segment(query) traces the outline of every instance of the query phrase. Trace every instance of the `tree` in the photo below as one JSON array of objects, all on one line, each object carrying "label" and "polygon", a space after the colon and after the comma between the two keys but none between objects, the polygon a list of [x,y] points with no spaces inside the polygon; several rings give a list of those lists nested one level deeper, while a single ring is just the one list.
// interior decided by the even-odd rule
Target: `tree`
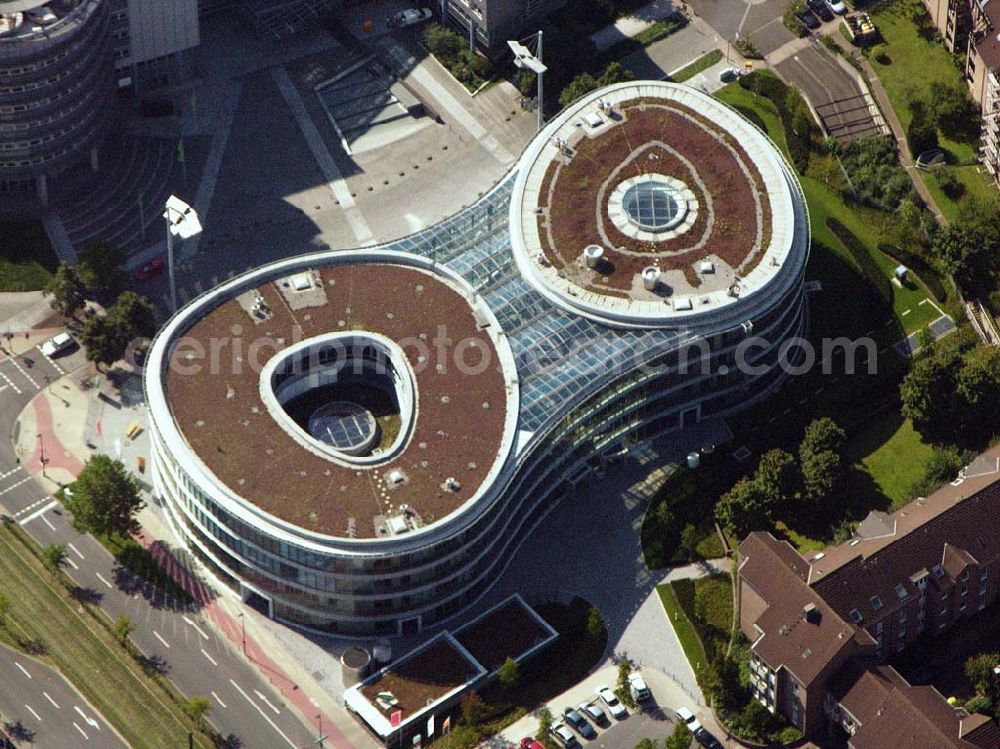
[{"label": "tree", "polygon": [[479,694],[473,691],[467,694],[461,698],[460,716],[459,721],[462,724],[469,727],[478,727],[488,718],[488,709]]},{"label": "tree", "polygon": [[995,693],[997,677],[992,670],[1000,663],[1000,653],[994,652],[985,652],[969,657],[965,663],[965,674],[973,684],[977,693],[992,697]]},{"label": "tree", "polygon": [[114,298],[126,285],[128,275],[121,269],[127,259],[119,248],[102,242],[92,242],[86,246],[80,254],[77,272],[79,279],[87,289],[103,300]]},{"label": "tree", "polygon": [[955,431],[956,424],[952,422],[959,406],[956,390],[957,375],[962,363],[960,353],[952,349],[947,349],[928,356],[918,356],[900,385],[900,393],[903,415],[911,419],[917,430],[926,436]]},{"label": "tree", "polygon": [[543,706],[539,709],[537,714],[539,725],[538,729],[535,735],[536,740],[540,743],[547,749],[558,749],[558,746],[551,733],[551,729],[553,725],[553,716],[548,707]]},{"label": "tree", "polygon": [[86,351],[86,359],[98,365],[109,365],[120,359],[124,352],[115,333],[113,324],[105,314],[88,318],[80,333],[80,340]]},{"label": "tree", "polygon": [[208,697],[200,696],[193,696],[185,701],[183,705],[184,711],[200,730],[204,724],[204,719],[211,710],[211,702]]},{"label": "tree", "polygon": [[596,80],[589,72],[583,72],[572,79],[562,90],[559,96],[559,102],[561,106],[565,107],[586,94],[597,89],[598,85]]},{"label": "tree", "polygon": [[620,62],[616,61],[609,63],[597,80],[598,88],[604,87],[619,83],[629,82],[635,80],[635,74],[630,70],[622,66]]},{"label": "tree", "polygon": [[657,740],[647,737],[643,738],[636,744],[635,749],[659,749],[659,743]]},{"label": "tree", "polygon": [[618,662],[618,670],[616,683],[616,687],[614,691],[616,697],[627,707],[634,708],[636,704],[629,687],[629,677],[634,666],[628,658],[624,658]]},{"label": "tree", "polygon": [[936,233],[932,245],[932,252],[942,270],[947,273],[955,276],[962,281],[967,281],[970,270],[970,266],[974,266],[976,258],[984,248],[984,239],[976,228],[963,223],[953,222]]},{"label": "tree", "polygon": [[684,555],[688,560],[692,560],[696,554],[696,548],[700,539],[700,535],[695,525],[688,523],[683,529],[680,536],[679,548]]},{"label": "tree", "polygon": [[692,734],[686,724],[679,722],[675,725],[673,732],[665,739],[665,749],[689,749],[692,739]]},{"label": "tree", "polygon": [[135,629],[129,618],[125,615],[121,615],[116,620],[112,626],[112,634],[121,646],[125,646],[129,636]]},{"label": "tree", "polygon": [[67,548],[65,544],[53,544],[46,547],[43,551],[44,562],[54,572],[65,566],[67,558]]},{"label": "tree", "polygon": [[428,24],[425,28],[423,36],[424,43],[435,56],[448,60],[457,57],[465,47],[466,43],[462,36],[453,30],[436,24]]},{"label": "tree", "polygon": [[157,330],[154,307],[148,299],[128,290],[121,294],[108,312],[125,343],[137,338],[151,338]]},{"label": "tree", "polygon": [[498,682],[506,689],[512,689],[516,687],[520,680],[520,671],[518,663],[508,656],[498,670]]},{"label": "tree", "polygon": [[832,419],[828,417],[822,417],[812,421],[807,427],[799,449],[800,460],[812,454],[827,451],[839,453],[842,449],[846,441],[846,435],[843,429]]},{"label": "tree", "polygon": [[756,480],[762,489],[774,503],[791,498],[796,492],[797,479],[795,458],[790,454],[780,448],[775,448],[764,453],[760,459],[756,475]]},{"label": "tree", "polygon": [[75,268],[61,261],[55,272],[48,281],[43,291],[44,295],[53,297],[50,302],[52,308],[64,316],[71,317],[84,306],[86,289]]},{"label": "tree", "polygon": [[773,500],[761,487],[757,481],[744,477],[719,499],[715,509],[715,516],[719,523],[731,534],[741,537],[752,531],[767,528],[772,523]]},{"label": "tree", "polygon": [[803,485],[806,496],[813,501],[821,501],[827,498],[833,493],[842,473],[842,460],[839,454],[831,451],[823,451],[812,454],[801,462]]},{"label": "tree", "polygon": [[911,120],[906,132],[907,141],[915,159],[923,152],[938,148],[938,140],[937,129],[927,105],[923,100],[917,99],[910,102]]},{"label": "tree", "polygon": [[993,401],[1000,386],[1000,349],[987,346],[978,346],[966,354],[956,377],[956,386],[957,394],[968,408],[978,408]]},{"label": "tree", "polygon": [[87,320],[79,336],[87,351],[87,359],[98,364],[109,365],[118,360],[136,340],[152,337],[156,331],[155,311],[149,300],[130,291],[121,294],[116,302],[106,310],[105,315],[92,317]]},{"label": "tree", "polygon": [[594,643],[598,643],[602,642],[605,635],[605,626],[599,610],[592,606],[588,613],[586,624],[586,631],[588,639]]},{"label": "tree", "polygon": [[744,689],[740,682],[740,675],[739,664],[732,658],[720,652],[712,663],[712,667],[715,673],[715,688],[711,696],[713,707],[733,710],[743,703],[744,697]]},{"label": "tree", "polygon": [[751,699],[744,709],[739,718],[739,722],[746,735],[762,740],[769,732],[773,722],[773,718],[770,712],[756,699]]},{"label": "tree", "polygon": [[140,496],[137,482],[126,470],[122,462],[101,454],[90,456],[73,486],[72,495],[64,497],[64,503],[73,516],[73,525],[79,532],[128,538],[140,529],[134,515],[145,506]]}]

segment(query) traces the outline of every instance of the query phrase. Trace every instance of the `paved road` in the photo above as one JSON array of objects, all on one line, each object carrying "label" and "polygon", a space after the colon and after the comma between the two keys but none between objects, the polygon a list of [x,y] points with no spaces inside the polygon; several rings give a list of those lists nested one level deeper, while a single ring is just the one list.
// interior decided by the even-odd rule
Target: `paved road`
[{"label": "paved road", "polygon": [[[213,702],[210,720],[222,734],[239,736],[245,749],[271,749],[307,746],[317,738],[314,729],[289,710],[266,680],[220,635],[194,607],[184,607],[133,579],[93,537],[80,535],[72,529],[67,512],[41,489],[20,464],[10,439],[0,439],[0,503],[5,513],[13,517],[43,546],[60,542],[68,545],[68,574],[82,588],[90,592],[110,618],[127,615],[136,627],[131,639],[148,657],[160,659],[166,672],[183,694],[208,696]],[[20,412],[46,383],[46,377],[54,381],[64,374],[64,368],[80,363],[80,353],[52,362],[35,348],[20,357],[0,356],[0,434],[12,434]],[[1,666],[4,680],[17,676]]]},{"label": "paved road", "polygon": [[828,133],[843,142],[881,133],[869,107],[869,102],[856,79],[834,60],[831,53],[815,43],[775,66],[780,75],[788,81],[798,85],[817,112]]},{"label": "paved road", "polygon": [[116,735],[101,715],[96,712],[58,672],[33,659],[0,645],[0,673],[5,674],[4,688],[0,690],[0,714],[9,733],[15,740],[20,735],[22,741],[30,739],[31,745],[39,747],[66,747],[85,746],[97,749],[125,749],[126,743]]}]

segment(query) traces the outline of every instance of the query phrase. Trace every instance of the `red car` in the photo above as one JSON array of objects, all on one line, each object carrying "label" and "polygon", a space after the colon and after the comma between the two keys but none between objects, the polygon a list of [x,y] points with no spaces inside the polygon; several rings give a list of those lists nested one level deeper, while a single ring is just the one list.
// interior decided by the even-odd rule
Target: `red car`
[{"label": "red car", "polygon": [[138,280],[145,281],[150,279],[162,273],[165,269],[165,264],[161,258],[155,258],[136,271],[135,275]]},{"label": "red car", "polygon": [[544,749],[543,745],[535,739],[531,737],[525,737],[521,739],[520,745],[521,749]]}]

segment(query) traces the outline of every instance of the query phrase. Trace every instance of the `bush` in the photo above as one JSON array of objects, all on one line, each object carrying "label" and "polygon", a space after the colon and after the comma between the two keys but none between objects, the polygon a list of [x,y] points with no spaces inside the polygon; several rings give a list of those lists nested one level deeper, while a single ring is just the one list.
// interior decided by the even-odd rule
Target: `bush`
[{"label": "bush", "polygon": [[786,28],[798,37],[804,37],[808,34],[808,30],[804,23],[797,14],[803,10],[804,4],[801,0],[792,0],[786,7],[783,13],[782,20]]},{"label": "bush", "polygon": [[971,713],[980,713],[986,715],[991,715],[991,710],[992,704],[990,698],[984,695],[977,695],[967,700],[964,706],[965,710]]},{"label": "bush", "polygon": [[891,309],[893,294],[890,280],[882,271],[860,239],[838,220],[829,216],[826,220],[827,226],[852,256],[865,278],[871,283],[875,290],[883,312]]},{"label": "bush", "polygon": [[922,256],[905,249],[884,243],[880,243],[877,248],[896,261],[912,270],[924,283],[936,299],[944,301],[947,297],[947,291],[937,270]]},{"label": "bush", "polygon": [[740,54],[749,59],[763,59],[763,55],[753,42],[749,36],[745,36],[737,39],[733,42],[733,46]]},{"label": "bush", "polygon": [[964,194],[965,190],[965,185],[961,182],[953,171],[947,168],[939,168],[933,172],[941,189],[947,197],[956,200]]},{"label": "bush", "polygon": [[796,742],[803,738],[802,731],[793,726],[788,726],[779,731],[776,736],[777,740],[784,745],[791,744]]},{"label": "bush", "polygon": [[935,447],[924,468],[924,475],[921,480],[916,483],[911,492],[915,496],[925,496],[931,493],[944,484],[953,480],[971,457],[954,446],[945,447]]},{"label": "bush", "polygon": [[896,141],[892,136],[870,136],[848,143],[841,151],[841,161],[850,178],[853,189],[853,197],[861,203],[889,211],[896,211],[903,201],[914,199],[913,184],[899,163]]},{"label": "bush", "polygon": [[937,148],[939,144],[938,140],[937,129],[932,117],[927,109],[927,105],[922,100],[914,100],[910,105],[912,118],[906,134],[907,140],[914,158],[919,157],[923,152]]},{"label": "bush", "polygon": [[743,88],[761,95],[770,100],[775,107],[783,126],[791,159],[795,167],[803,175],[808,168],[809,154],[813,147],[817,130],[808,107],[797,90],[787,85],[773,74],[755,71],[740,78],[739,85]]}]

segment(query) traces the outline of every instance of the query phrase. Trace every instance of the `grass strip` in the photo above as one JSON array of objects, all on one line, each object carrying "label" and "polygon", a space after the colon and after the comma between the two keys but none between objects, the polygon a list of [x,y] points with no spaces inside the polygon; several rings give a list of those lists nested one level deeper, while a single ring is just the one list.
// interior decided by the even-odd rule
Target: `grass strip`
[{"label": "grass strip", "polygon": [[686,81],[714,65],[722,59],[723,54],[720,50],[716,49],[710,51],[670,76],[668,80],[679,83]]},{"label": "grass strip", "polygon": [[657,586],[657,591],[666,614],[680,642],[685,655],[701,687],[702,674],[707,664],[705,650],[694,626],[681,606],[671,583],[665,583]]},{"label": "grass strip", "polygon": [[[0,528],[0,576],[12,602],[9,618],[44,649],[44,659],[56,667],[115,728],[134,749],[166,749],[183,744],[192,726],[163,684],[144,674],[115,641],[86,605],[74,600],[29,547],[30,540],[20,537],[15,528]],[[211,744],[202,736],[197,734],[196,745],[207,748]]]}]

